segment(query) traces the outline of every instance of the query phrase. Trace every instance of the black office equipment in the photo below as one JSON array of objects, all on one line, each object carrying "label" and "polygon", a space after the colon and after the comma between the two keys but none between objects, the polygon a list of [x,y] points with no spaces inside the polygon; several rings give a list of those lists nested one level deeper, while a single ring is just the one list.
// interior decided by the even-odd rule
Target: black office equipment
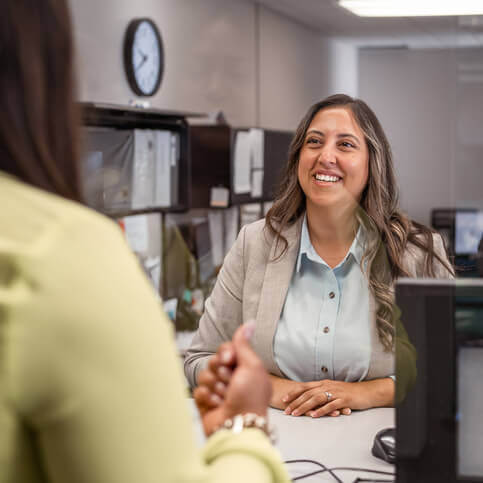
[{"label": "black office equipment", "polygon": [[442,236],[445,242],[447,248],[450,254],[454,256],[454,230],[455,208],[436,208],[431,211],[431,226],[439,232]]},{"label": "black office equipment", "polygon": [[477,267],[478,249],[478,244],[483,237],[483,211],[473,208],[440,208],[432,210],[431,219],[432,226],[442,235],[449,253],[454,259],[454,263],[458,271],[459,276],[470,277],[475,277],[479,276]]},{"label": "black office equipment", "polygon": [[483,234],[483,212],[476,210],[457,210],[455,213],[455,234],[454,249],[455,255],[476,255],[478,252],[478,246]]},{"label": "black office equipment", "polygon": [[374,439],[372,450],[372,454],[377,457],[389,463],[395,463],[396,457],[396,432],[395,428],[386,428],[379,431],[376,435]]},{"label": "black office equipment", "polygon": [[[417,381],[401,405],[396,408],[396,464],[397,482],[404,483],[483,482],[483,419],[482,415],[483,401],[483,279],[437,280],[401,279],[396,286],[396,302],[402,312],[402,319],[410,340],[417,350]],[[396,384],[399,370],[396,366]]]}]

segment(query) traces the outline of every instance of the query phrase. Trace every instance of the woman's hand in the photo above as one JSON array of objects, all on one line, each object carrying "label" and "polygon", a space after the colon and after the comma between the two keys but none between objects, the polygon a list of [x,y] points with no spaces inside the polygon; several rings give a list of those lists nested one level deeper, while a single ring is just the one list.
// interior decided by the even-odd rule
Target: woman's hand
[{"label": "woman's hand", "polygon": [[334,413],[338,411],[349,415],[352,409],[367,409],[373,407],[388,406],[392,405],[394,396],[394,382],[389,377],[370,381],[354,382],[354,383],[330,380],[317,381],[305,383],[300,383],[299,387],[292,390],[282,399],[286,405],[285,413],[297,416],[305,414],[314,418],[329,415],[339,415]]},{"label": "woman's hand", "polygon": [[[271,394],[271,385],[266,371],[261,361],[251,348],[248,342],[254,330],[254,323],[247,323],[237,329],[231,344],[224,345],[210,361],[208,368],[200,374],[199,381],[204,384],[194,390],[194,397],[201,414],[205,432],[208,436],[227,419],[239,414],[251,412],[262,416],[266,416]],[[227,351],[230,355],[230,359],[226,356],[221,356]],[[224,384],[223,389],[219,383]],[[224,364],[225,359],[229,364]],[[220,370],[223,377],[221,379]]]},{"label": "woman's hand", "polygon": [[286,404],[285,413],[295,416],[306,415],[313,417],[319,417],[329,415],[337,416],[341,414],[350,414],[352,409],[360,409],[357,399],[357,389],[352,385],[355,383],[349,383],[338,381],[324,380],[305,383],[300,383],[299,387],[289,392],[283,399]]},{"label": "woman's hand", "polygon": [[[294,393],[299,394],[299,395],[308,390],[320,384],[320,381],[310,382],[300,382],[282,378],[273,375],[269,375],[272,385],[272,398],[270,404],[274,408],[285,410],[291,400],[287,399],[287,395]],[[350,408],[344,408],[341,410],[335,410],[327,415],[335,417],[341,414],[347,415],[351,414]]]}]

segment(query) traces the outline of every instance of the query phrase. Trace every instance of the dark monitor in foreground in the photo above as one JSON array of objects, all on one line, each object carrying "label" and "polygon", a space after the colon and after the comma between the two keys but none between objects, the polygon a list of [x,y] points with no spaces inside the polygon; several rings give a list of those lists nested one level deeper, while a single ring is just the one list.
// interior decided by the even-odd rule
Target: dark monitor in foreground
[{"label": "dark monitor in foreground", "polygon": [[411,342],[416,347],[418,376],[416,383],[396,410],[396,425],[397,483],[483,482],[483,279],[438,280],[402,279],[396,284],[396,302],[402,313],[401,317]]}]

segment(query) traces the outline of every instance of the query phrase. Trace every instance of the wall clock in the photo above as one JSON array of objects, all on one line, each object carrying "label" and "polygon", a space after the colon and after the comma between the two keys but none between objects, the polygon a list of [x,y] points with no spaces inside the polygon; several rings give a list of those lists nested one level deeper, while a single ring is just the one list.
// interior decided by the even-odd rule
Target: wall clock
[{"label": "wall clock", "polygon": [[124,40],[124,66],[128,82],[132,90],[139,96],[151,96],[155,94],[159,88],[162,79],[164,68],[164,57],[163,46],[161,36],[154,22],[147,18],[139,18],[131,21],[127,28]]}]

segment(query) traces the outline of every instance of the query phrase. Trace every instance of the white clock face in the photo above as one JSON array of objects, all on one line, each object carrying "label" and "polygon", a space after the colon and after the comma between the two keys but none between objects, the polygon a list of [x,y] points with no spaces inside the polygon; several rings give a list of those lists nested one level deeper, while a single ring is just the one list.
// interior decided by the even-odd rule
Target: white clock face
[{"label": "white clock face", "polygon": [[151,24],[147,21],[142,21],[138,26],[134,37],[132,55],[132,62],[135,80],[140,90],[145,94],[151,94],[155,90],[160,72],[161,64],[160,57],[161,55],[159,42],[156,32]]}]

